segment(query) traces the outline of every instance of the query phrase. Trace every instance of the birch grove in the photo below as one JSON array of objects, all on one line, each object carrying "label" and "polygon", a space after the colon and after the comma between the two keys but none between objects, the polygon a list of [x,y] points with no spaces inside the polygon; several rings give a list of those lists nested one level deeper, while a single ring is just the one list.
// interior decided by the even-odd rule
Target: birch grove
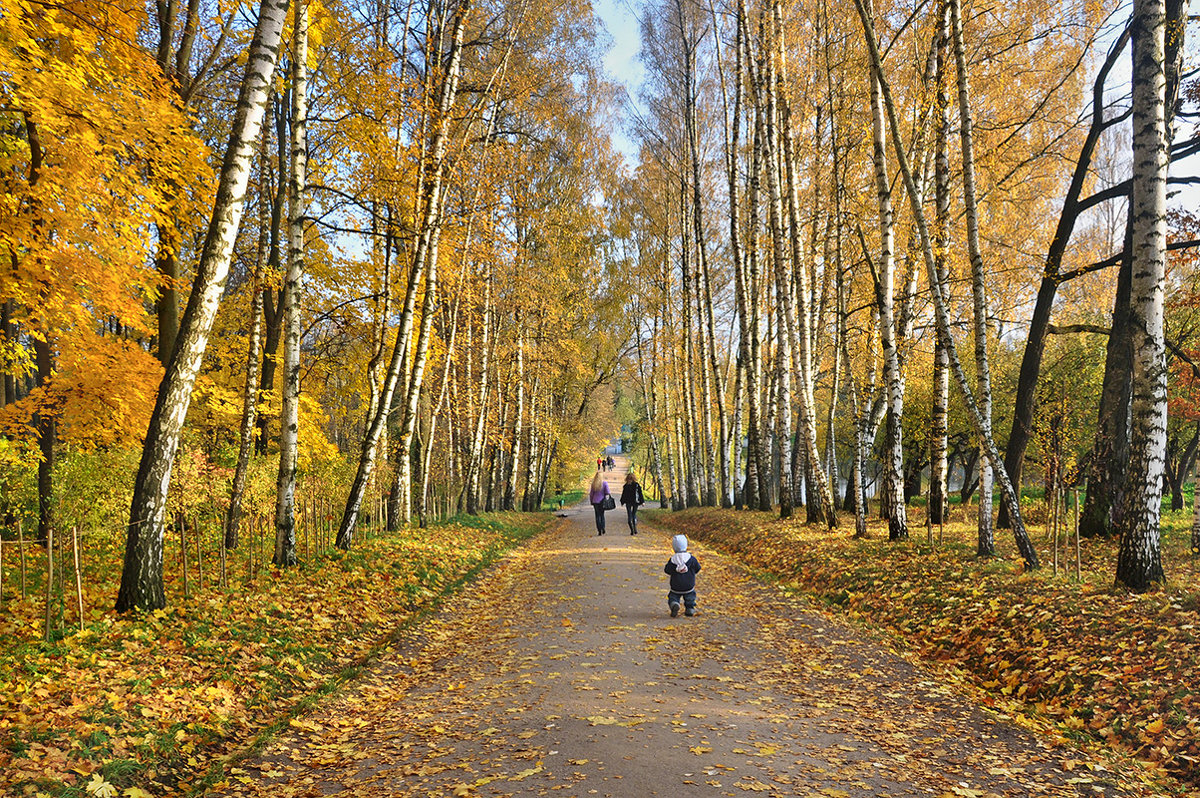
[{"label": "birch grove", "polygon": [[[1165,582],[1163,479],[1177,508],[1199,449],[1192,374],[1200,342],[1192,316],[1199,221],[1190,207],[1197,93],[1185,46],[1191,18],[1183,0],[1137,0],[1132,8],[1039,0],[1014,6],[884,0],[651,0],[634,5],[642,78],[623,87],[603,66],[609,43],[584,0],[451,0],[297,5],[265,0],[248,16],[171,2],[114,11],[94,0],[74,1],[75,21],[0,18],[8,94],[0,160],[11,200],[0,220],[9,251],[0,296],[0,417],[7,516],[62,539],[68,476],[95,453],[128,452],[140,465],[119,475],[124,551],[119,610],[163,608],[174,540],[201,567],[209,556],[258,580],[263,551],[279,569],[458,516],[560,509],[614,449],[664,511],[761,512],[817,533],[933,552],[969,539],[965,554],[1040,567],[1057,518],[1081,494],[1081,536],[1121,536],[1114,577],[1137,592]],[[57,108],[112,108],[94,117]]]}]

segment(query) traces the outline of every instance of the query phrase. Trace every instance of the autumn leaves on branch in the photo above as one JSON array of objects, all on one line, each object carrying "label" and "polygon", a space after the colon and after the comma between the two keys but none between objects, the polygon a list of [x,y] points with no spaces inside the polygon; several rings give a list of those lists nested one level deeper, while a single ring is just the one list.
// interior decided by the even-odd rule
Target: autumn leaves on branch
[{"label": "autumn leaves on branch", "polygon": [[[88,0],[35,8],[10,0],[0,10],[6,106],[0,357],[4,479],[35,481],[41,535],[57,525],[59,455],[140,446],[140,465],[130,491],[120,609],[163,607],[164,530],[180,500],[170,488],[180,452],[193,452],[223,474],[228,487],[211,500],[225,550],[235,548],[252,484],[270,458],[277,568],[295,566],[299,496],[317,489],[339,505],[336,546],[350,548],[363,521],[395,529],[463,511],[541,507],[548,491],[567,488],[621,419],[655,492],[669,504],[775,509],[834,530],[844,509],[865,536],[871,482],[892,540],[910,536],[909,507],[929,478],[925,523],[944,521],[954,478],[964,501],[978,494],[978,554],[995,554],[992,494],[1026,568],[1039,566],[1019,500],[1026,462],[1042,464],[1047,487],[1087,477],[1086,529],[1123,536],[1117,579],[1138,590],[1164,578],[1157,543],[1162,472],[1179,486],[1200,446],[1185,447],[1187,415],[1166,416],[1168,391],[1187,387],[1168,377],[1166,284],[1196,294],[1185,268],[1168,275],[1167,163],[1198,148],[1192,131],[1177,131],[1186,6],[1138,0],[1128,21],[1086,2],[984,8],[954,0],[922,4],[660,0],[641,9],[645,80],[635,105],[637,161],[627,170],[609,142],[618,91],[600,76],[595,19],[578,0],[353,4],[262,0],[249,27],[237,9],[208,14],[201,3],[103,4]],[[1046,353],[1095,363],[1071,376],[1072,409],[1043,419]],[[1132,173],[1100,183],[1100,160],[1120,161],[1115,129],[1132,120]],[[1114,64],[1133,51],[1131,101],[1113,99]],[[1181,323],[1172,358],[1195,349]],[[1190,265],[1186,240],[1171,256]],[[993,426],[1013,419],[1007,441]]]}]

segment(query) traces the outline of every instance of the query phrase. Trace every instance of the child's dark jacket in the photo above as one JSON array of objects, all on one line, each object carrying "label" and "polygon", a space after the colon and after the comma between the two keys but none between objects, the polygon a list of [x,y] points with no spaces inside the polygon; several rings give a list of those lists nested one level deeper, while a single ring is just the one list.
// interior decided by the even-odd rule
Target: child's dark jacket
[{"label": "child's dark jacket", "polygon": [[693,556],[687,561],[687,572],[678,572],[674,563],[668,560],[664,568],[664,573],[670,574],[670,591],[678,593],[687,593],[695,590],[696,575],[701,569],[700,562]]}]

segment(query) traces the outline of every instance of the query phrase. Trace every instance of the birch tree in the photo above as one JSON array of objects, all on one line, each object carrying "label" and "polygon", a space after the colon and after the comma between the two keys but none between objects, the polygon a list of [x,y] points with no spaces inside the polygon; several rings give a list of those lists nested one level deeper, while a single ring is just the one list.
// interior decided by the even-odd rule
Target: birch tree
[{"label": "birch tree", "polygon": [[[984,435],[991,437],[992,394],[987,347],[988,325],[987,275],[979,242],[979,219],[976,193],[974,153],[969,81],[963,45],[963,28],[961,16],[961,0],[949,0],[953,46],[956,68],[962,172],[968,251],[971,264],[977,399],[980,419]],[[993,493],[993,464],[989,457],[981,455],[980,462],[977,552],[978,556],[991,556],[995,554],[992,511]],[[941,280],[940,271],[930,279]]]},{"label": "birch tree", "polygon": [[996,476],[1010,513],[1016,545],[1028,569],[1036,569],[1039,565],[1038,556],[1030,541],[1020,514],[1019,498],[1000,461],[997,447],[982,416],[958,354],[956,345],[952,336],[948,309],[937,278],[932,242],[924,210],[919,201],[920,195],[902,142],[899,137],[895,106],[882,69],[882,62],[871,21],[870,13],[863,0],[855,0],[872,64],[878,78],[881,98],[889,120],[893,147],[909,195],[911,208],[918,230],[939,336],[947,351],[952,372],[968,411],[969,419],[989,458],[996,466]]},{"label": "birch tree", "polygon": [[1166,238],[1166,188],[1168,165],[1165,56],[1166,10],[1165,0],[1134,0],[1132,28],[1133,177],[1130,220],[1133,263],[1130,306],[1133,350],[1133,364],[1129,460],[1123,493],[1124,510],[1120,521],[1121,542],[1116,571],[1116,582],[1139,592],[1165,580],[1159,541],[1163,466],[1166,440],[1167,376],[1163,327]]},{"label": "birch tree", "polygon": [[280,567],[296,565],[295,496],[299,423],[301,325],[301,280],[304,272],[305,244],[307,142],[309,5],[307,0],[297,0],[293,22],[290,155],[289,174],[288,263],[284,286],[284,372],[280,425],[280,463],[277,478],[275,529],[276,535],[273,563]]},{"label": "birch tree", "polygon": [[157,609],[166,605],[163,584],[163,541],[166,501],[173,464],[194,386],[228,274],[234,243],[240,226],[255,141],[260,133],[289,0],[262,0],[221,170],[215,203],[187,306],[183,315],[176,344],[161,385],[149,425],[133,493],[121,584],[116,609]]},{"label": "birch tree", "polygon": [[[906,508],[903,493],[903,451],[901,421],[903,411],[904,389],[901,371],[894,306],[895,259],[894,252],[894,214],[891,199],[891,184],[887,175],[886,130],[881,65],[872,64],[870,71],[870,99],[873,160],[880,232],[879,255],[873,270],[876,298],[879,308],[879,329],[884,361],[883,375],[887,409],[887,430],[884,462],[885,472],[883,501],[889,525],[889,538],[893,540],[906,539],[908,535]],[[897,148],[902,147],[897,129],[893,128],[892,133]],[[869,6],[863,21],[873,17]]]},{"label": "birch tree", "polygon": [[[418,287],[423,283],[431,256],[435,255],[441,231],[446,153],[454,106],[457,99],[464,31],[471,0],[461,0],[455,8],[453,24],[444,70],[441,75],[428,152],[429,166],[422,171],[421,200],[421,216],[409,272],[409,280],[395,342],[384,382],[380,403],[375,415],[370,421],[361,449],[357,471],[348,494],[335,542],[339,548],[349,549],[366,489],[376,465],[376,446],[386,425],[401,372],[407,366],[404,355],[411,333]],[[415,425],[415,397],[407,406],[413,406],[412,417]],[[409,455],[402,449],[401,457]]]}]

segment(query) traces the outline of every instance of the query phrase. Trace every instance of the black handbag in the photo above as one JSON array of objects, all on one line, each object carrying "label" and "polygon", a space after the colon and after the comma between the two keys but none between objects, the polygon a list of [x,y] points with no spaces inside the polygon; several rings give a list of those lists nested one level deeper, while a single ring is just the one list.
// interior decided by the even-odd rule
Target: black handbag
[{"label": "black handbag", "polygon": [[610,493],[604,497],[602,504],[602,509],[605,511],[614,510],[616,505],[615,499]]}]

